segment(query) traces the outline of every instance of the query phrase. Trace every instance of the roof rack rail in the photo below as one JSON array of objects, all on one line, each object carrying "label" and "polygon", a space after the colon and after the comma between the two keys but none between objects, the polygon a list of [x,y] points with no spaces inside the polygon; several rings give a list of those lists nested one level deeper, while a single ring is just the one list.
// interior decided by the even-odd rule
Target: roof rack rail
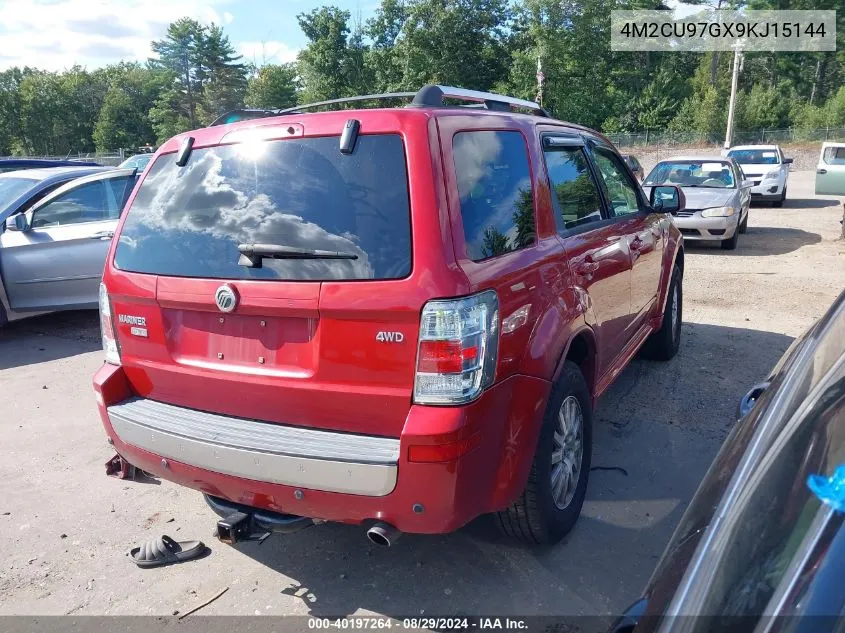
[{"label": "roof rack rail", "polygon": [[444,99],[453,99],[472,102],[474,107],[483,107],[489,110],[508,111],[515,107],[526,109],[538,116],[549,117],[549,113],[535,102],[497,94],[441,85],[428,85],[416,92],[401,92],[374,94],[348,97],[305,104],[276,111],[277,114],[291,114],[326,106],[368,101],[383,101],[395,99],[412,99],[410,106],[415,107],[444,107]]},{"label": "roof rack rail", "polygon": [[442,106],[444,97],[483,104],[488,110],[497,110],[510,111],[512,107],[518,107],[526,109],[539,116],[550,117],[549,113],[537,103],[513,97],[486,92],[465,89],[456,87],[437,85],[427,85],[417,92],[412,102],[411,106]]},{"label": "roof rack rail", "polygon": [[417,93],[411,92],[397,92],[395,93],[387,93],[364,95],[355,96],[329,100],[300,105],[278,111],[279,114],[299,113],[303,110],[307,110],[329,105],[366,101],[380,101],[401,98],[411,98],[415,97]]}]

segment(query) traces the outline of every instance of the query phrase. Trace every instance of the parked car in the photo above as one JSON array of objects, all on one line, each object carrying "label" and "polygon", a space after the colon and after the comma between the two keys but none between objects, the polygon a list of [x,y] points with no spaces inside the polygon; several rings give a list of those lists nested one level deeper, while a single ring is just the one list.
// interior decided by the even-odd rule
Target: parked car
[{"label": "parked car", "polygon": [[[532,543],[556,542],[574,526],[583,505],[590,467],[593,404],[640,348],[654,359],[671,360],[680,344],[684,255],[681,237],[667,214],[682,205],[683,193],[676,186],[656,187],[650,203],[609,140],[591,130],[553,120],[535,103],[488,93],[428,85],[407,108],[302,112],[187,132],[164,143],[126,207],[104,269],[100,306],[106,363],[93,379],[102,421],[122,463],[199,490],[223,518],[217,532],[232,543],[253,523],[284,532],[302,528],[316,519],[367,525],[370,540],[388,546],[401,531],[444,534],[484,513],[495,513],[504,532]],[[443,104],[445,97],[486,105],[486,109]]]},{"label": "parked car", "polygon": [[77,178],[61,186],[32,206],[5,219],[0,241],[0,324],[37,313],[68,309],[97,308],[99,287],[105,259],[121,210],[135,183],[135,169],[111,170]]},{"label": "parked car", "polygon": [[640,182],[644,179],[644,170],[642,166],[638,160],[635,155],[629,154],[625,154],[623,158],[625,162]]},{"label": "parked car", "polygon": [[33,169],[41,169],[55,167],[83,167],[100,166],[100,164],[92,161],[74,160],[23,159],[0,158],[0,174],[6,172]]},{"label": "parked car", "polygon": [[131,156],[119,164],[119,168],[127,168],[136,169],[139,173],[143,171],[152,159],[153,153],[142,153]]},{"label": "parked car", "polygon": [[845,566],[845,497],[845,293],[841,295],[824,316],[791,346],[762,383],[751,388],[739,403],[738,420],[688,507],[642,596],[611,629],[613,633],[789,631],[820,633],[841,631],[845,589],[841,574]]},{"label": "parked car", "polygon": [[779,145],[745,145],[733,147],[728,151],[728,156],[734,159],[740,166],[746,177],[752,181],[751,196],[754,201],[771,201],[775,207],[781,207],[786,198],[789,167],[794,159],[785,157]]},{"label": "parked car", "polygon": [[816,195],[826,195],[845,196],[845,143],[825,142],[822,146],[816,171],[815,188]]},{"label": "parked car", "polygon": [[55,167],[57,168],[34,169],[23,171],[9,172],[0,174],[0,227],[4,223],[6,218],[16,213],[26,210],[59,187],[72,180],[87,175],[109,171],[112,168],[100,167]]},{"label": "parked car", "polygon": [[672,184],[682,187],[686,200],[686,208],[675,213],[673,219],[686,240],[718,241],[723,249],[734,250],[738,244],[739,234],[746,232],[751,196],[751,182],[745,179],[739,165],[731,158],[713,157],[681,156],[659,162],[642,183],[647,192],[654,186]]}]

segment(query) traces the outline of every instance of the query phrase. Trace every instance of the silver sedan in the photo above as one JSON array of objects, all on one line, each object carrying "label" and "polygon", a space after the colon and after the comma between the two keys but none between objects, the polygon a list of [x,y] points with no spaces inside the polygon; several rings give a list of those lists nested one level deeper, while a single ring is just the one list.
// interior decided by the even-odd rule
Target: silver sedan
[{"label": "silver sedan", "polygon": [[673,220],[686,240],[719,241],[722,248],[732,250],[736,248],[740,233],[744,233],[747,227],[752,182],[746,179],[739,165],[732,158],[712,157],[682,156],[659,162],[643,182],[646,193],[650,193],[650,188],[657,185],[670,184],[681,187],[686,199],[685,208],[673,216]]}]

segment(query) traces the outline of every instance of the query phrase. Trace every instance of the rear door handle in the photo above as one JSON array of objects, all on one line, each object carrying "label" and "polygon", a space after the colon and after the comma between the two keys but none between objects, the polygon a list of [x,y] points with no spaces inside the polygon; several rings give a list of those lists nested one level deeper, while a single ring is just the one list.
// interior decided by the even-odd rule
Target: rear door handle
[{"label": "rear door handle", "polygon": [[820,175],[823,175],[827,173],[827,170],[825,169],[817,169],[816,173]]},{"label": "rear door handle", "polygon": [[594,260],[591,255],[587,255],[584,260],[579,263],[576,268],[576,272],[580,275],[584,275],[585,276],[590,275],[599,269],[600,263]]},{"label": "rear door handle", "polygon": [[104,240],[113,238],[114,234],[114,231],[102,231],[92,234],[90,237],[90,239]]}]

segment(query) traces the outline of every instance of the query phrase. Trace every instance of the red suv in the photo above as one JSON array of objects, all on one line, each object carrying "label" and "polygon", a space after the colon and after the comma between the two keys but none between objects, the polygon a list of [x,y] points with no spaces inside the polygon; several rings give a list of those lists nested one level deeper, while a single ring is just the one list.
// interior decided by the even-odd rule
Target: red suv
[{"label": "red suv", "polygon": [[372,540],[387,545],[402,532],[451,532],[483,513],[495,513],[504,532],[533,543],[556,542],[574,526],[584,501],[590,465],[594,403],[641,347],[653,358],[671,359],[680,345],[683,257],[681,236],[667,214],[682,207],[683,195],[675,186],[654,187],[649,201],[612,143],[596,132],[552,119],[535,103],[497,95],[428,85],[405,107],[304,113],[306,105],[263,119],[211,127],[179,135],[162,145],[130,199],[108,256],[99,300],[106,362],[93,379],[106,435],[125,463],[205,493],[230,541],[255,526],[287,532],[321,520],[365,525]]}]

